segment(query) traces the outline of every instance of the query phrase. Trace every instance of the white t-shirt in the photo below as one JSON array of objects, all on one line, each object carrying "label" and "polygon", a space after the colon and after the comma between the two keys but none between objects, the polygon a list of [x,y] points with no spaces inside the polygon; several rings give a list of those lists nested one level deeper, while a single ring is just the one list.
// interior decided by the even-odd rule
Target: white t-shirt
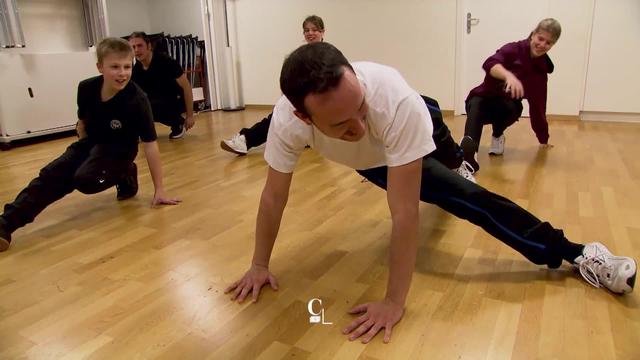
[{"label": "white t-shirt", "polygon": [[424,102],[418,93],[409,86],[397,70],[390,67],[369,62],[356,62],[352,65],[359,80],[363,85],[368,111],[365,117],[366,129],[365,135],[356,143],[328,137],[322,133],[314,126],[306,124],[295,116],[293,106],[283,95],[275,105],[268,135],[264,157],[268,164],[275,170],[285,173],[292,173],[301,153],[308,144],[326,158],[358,170],[362,170],[382,166],[399,166],[409,163],[430,153],[436,149],[432,136],[433,128],[431,117]]}]

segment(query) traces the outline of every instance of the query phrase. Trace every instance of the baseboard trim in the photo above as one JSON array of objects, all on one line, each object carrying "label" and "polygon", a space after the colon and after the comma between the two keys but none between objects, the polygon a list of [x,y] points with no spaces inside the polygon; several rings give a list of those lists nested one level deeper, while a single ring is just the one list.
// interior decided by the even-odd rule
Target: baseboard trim
[{"label": "baseboard trim", "polygon": [[580,119],[584,121],[591,121],[614,122],[637,123],[640,123],[640,113],[629,113],[607,112],[585,111],[580,111]]},{"label": "baseboard trim", "polygon": [[245,105],[245,109],[256,110],[273,110],[274,105],[267,105],[251,104],[247,104],[249,105]]},{"label": "baseboard trim", "polygon": [[555,121],[575,121],[580,120],[579,116],[575,115],[554,115],[548,114],[547,117],[548,120]]}]

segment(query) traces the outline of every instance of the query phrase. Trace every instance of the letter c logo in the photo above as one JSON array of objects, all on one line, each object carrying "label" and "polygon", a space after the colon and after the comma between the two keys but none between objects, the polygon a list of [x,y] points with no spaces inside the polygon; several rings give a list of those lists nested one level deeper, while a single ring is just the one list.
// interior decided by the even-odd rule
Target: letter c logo
[{"label": "letter c logo", "polygon": [[[316,316],[321,315],[322,311],[322,300],[317,298],[313,298],[315,299],[311,299],[308,303],[308,311],[311,315],[315,315]],[[317,301],[320,305],[320,311],[316,313],[313,309],[313,303]]]}]

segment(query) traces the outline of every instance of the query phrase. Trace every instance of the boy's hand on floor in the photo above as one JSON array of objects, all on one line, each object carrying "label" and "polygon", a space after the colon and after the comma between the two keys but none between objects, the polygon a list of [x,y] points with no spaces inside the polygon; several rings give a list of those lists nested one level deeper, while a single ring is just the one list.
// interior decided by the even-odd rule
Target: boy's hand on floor
[{"label": "boy's hand on floor", "polygon": [[160,193],[156,192],[152,200],[151,205],[152,208],[161,205],[175,205],[179,204],[182,200],[181,199],[167,196],[163,193]]}]

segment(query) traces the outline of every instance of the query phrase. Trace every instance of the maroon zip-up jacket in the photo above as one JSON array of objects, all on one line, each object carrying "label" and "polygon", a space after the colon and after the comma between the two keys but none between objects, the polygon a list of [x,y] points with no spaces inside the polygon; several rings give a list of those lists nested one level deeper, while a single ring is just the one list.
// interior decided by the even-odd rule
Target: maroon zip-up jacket
[{"label": "maroon zip-up jacket", "polygon": [[526,39],[516,42],[509,43],[497,50],[495,54],[489,57],[482,66],[486,73],[483,83],[470,91],[467,100],[474,96],[489,97],[497,96],[510,98],[509,93],[504,92],[504,81],[495,78],[490,75],[490,69],[498,63],[514,74],[524,86],[524,96],[528,101],[530,114],[531,126],[540,144],[547,144],[549,138],[548,125],[546,117],[547,86],[548,74],[553,72],[554,66],[547,54],[533,59],[530,53],[530,40]]}]

